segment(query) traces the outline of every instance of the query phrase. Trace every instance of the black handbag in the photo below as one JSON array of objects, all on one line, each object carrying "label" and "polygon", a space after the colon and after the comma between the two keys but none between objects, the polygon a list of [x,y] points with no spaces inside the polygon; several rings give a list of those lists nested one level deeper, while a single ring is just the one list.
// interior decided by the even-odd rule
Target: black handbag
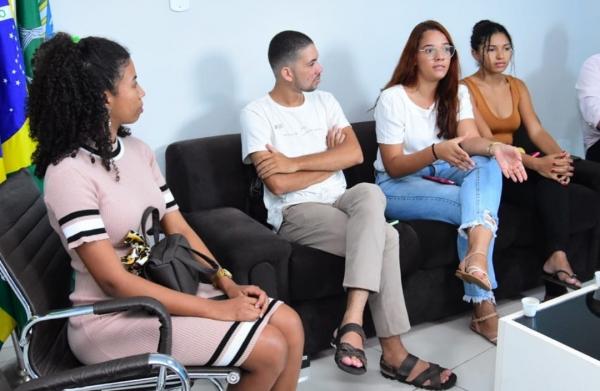
[{"label": "black handbag", "polygon": [[[154,239],[154,244],[151,248],[149,256],[141,269],[140,275],[149,280],[172,289],[189,294],[196,294],[200,281],[210,283],[220,266],[215,260],[190,247],[189,242],[182,234],[169,234],[159,241],[160,226],[158,209],[149,206],[142,215],[141,228],[144,240],[149,243],[146,230],[148,217],[152,215],[152,224],[151,233]],[[195,259],[194,254],[209,263],[213,268],[204,267]]]}]

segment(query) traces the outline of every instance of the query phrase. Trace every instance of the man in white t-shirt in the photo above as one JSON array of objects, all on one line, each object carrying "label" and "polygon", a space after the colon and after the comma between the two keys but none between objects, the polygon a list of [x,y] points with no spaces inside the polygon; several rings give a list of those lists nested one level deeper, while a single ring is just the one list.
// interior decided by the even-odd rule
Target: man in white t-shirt
[{"label": "man in white t-shirt", "polygon": [[586,159],[600,162],[600,65],[600,54],[595,54],[587,59],[582,66],[575,88],[577,89],[580,110],[584,124],[582,130],[586,153]]},{"label": "man in white t-shirt", "polygon": [[[343,284],[348,293],[347,308],[337,333],[335,361],[342,370],[356,375],[366,372],[366,358],[363,351],[364,335],[362,329],[364,308],[368,300],[385,362],[401,364],[408,354],[398,336],[410,329],[400,278],[398,233],[384,219],[385,197],[375,184],[362,183],[347,190],[342,170],[361,163],[363,158],[359,143],[338,102],[330,93],[317,91],[322,69],[318,61],[318,52],[311,39],[302,33],[285,30],[274,37],[269,45],[269,61],[275,75],[275,86],[269,93],[247,105],[241,112],[242,138],[242,158],[245,164],[253,163],[265,186],[264,200],[268,213],[268,221],[278,234],[292,241],[340,256],[345,257],[345,274]],[[430,365],[420,360],[408,375],[409,381]],[[450,371],[438,369],[439,377],[442,383],[449,379]]]}]

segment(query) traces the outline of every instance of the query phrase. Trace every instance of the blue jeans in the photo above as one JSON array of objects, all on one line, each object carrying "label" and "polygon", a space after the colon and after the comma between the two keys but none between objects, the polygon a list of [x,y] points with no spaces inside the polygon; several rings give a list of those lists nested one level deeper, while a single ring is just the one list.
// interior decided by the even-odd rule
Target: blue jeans
[{"label": "blue jeans", "polygon": [[[498,222],[497,214],[502,190],[502,174],[496,160],[480,156],[471,156],[476,166],[467,172],[449,165],[446,161],[438,161],[412,174],[399,178],[392,178],[384,172],[377,172],[376,182],[381,188],[387,199],[386,216],[391,219],[408,220],[417,220],[422,219],[442,221],[458,226],[457,245],[459,260],[464,259],[468,246],[467,229],[474,226],[483,225],[494,233],[488,249],[488,275],[493,288],[497,288],[492,258],[494,241]],[[476,303],[488,300],[494,302],[493,292],[484,290],[473,284],[464,283],[465,294],[463,300]],[[454,181],[456,185],[441,184],[421,178],[424,174],[446,178]]]}]

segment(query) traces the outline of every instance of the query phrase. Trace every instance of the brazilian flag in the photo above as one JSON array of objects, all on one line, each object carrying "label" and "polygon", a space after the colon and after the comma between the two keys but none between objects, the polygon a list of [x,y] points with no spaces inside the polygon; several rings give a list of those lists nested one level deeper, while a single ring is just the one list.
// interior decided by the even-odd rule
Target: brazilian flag
[{"label": "brazilian flag", "polygon": [[[29,135],[29,124],[26,114],[27,81],[31,74],[31,57],[46,35],[47,28],[52,29],[51,17],[47,0],[18,0],[13,4],[6,0],[0,0],[0,162],[0,183],[5,180],[6,176],[23,168],[32,167],[31,156],[36,147]],[[0,281],[0,346],[8,337],[15,326],[20,326],[25,319],[22,309],[4,281]],[[15,11],[15,5],[19,23],[14,19]]]}]

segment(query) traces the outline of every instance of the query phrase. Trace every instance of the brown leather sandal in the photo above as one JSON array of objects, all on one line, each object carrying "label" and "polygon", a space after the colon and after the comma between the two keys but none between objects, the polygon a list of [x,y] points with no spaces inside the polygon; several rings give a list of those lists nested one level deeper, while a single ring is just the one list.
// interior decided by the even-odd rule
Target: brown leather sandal
[{"label": "brown leather sandal", "polygon": [[[441,383],[440,378],[441,374],[445,369],[434,363],[429,363],[429,367],[417,375],[412,381],[408,381],[407,378],[412,370],[418,362],[418,358],[415,356],[409,353],[399,367],[394,367],[386,363],[382,356],[380,360],[380,368],[382,376],[389,379],[396,380],[409,385],[414,386],[428,390],[445,390],[454,386],[457,380],[456,374],[452,373],[446,382]],[[430,384],[426,385],[423,384],[429,380]]]},{"label": "brown leather sandal", "polygon": [[[334,361],[340,369],[350,374],[359,375],[366,373],[367,369],[367,358],[363,349],[357,348],[346,342],[341,342],[342,336],[349,332],[355,332],[360,336],[364,345],[366,338],[363,327],[355,323],[348,323],[336,330],[333,338],[331,344],[335,349]],[[355,357],[362,363],[362,367],[357,367],[345,364],[341,361],[345,357]]]},{"label": "brown leather sandal", "polygon": [[498,317],[497,311],[492,313],[490,313],[479,318],[472,317],[470,326],[471,330],[478,334],[487,340],[492,344],[497,345],[497,333],[486,333],[481,329],[480,324],[485,321],[494,317]]},{"label": "brown leather sandal", "polygon": [[[475,255],[483,255],[487,258],[487,254],[479,251],[474,251],[465,257],[462,262],[464,263],[465,269],[463,270],[459,268],[456,270],[455,275],[458,278],[468,283],[474,284],[483,289],[487,291],[492,291],[492,286],[486,271],[476,266],[468,266],[468,262],[471,257]],[[475,273],[479,273],[483,274],[483,278],[475,276]]]}]

